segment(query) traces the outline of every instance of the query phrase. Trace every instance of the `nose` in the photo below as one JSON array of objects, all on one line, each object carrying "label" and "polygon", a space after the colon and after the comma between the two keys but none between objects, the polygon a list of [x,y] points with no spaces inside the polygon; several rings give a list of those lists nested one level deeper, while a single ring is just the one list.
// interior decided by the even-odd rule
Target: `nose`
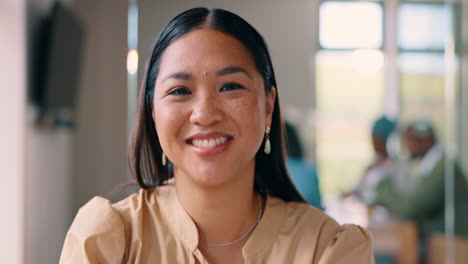
[{"label": "nose", "polygon": [[222,106],[221,106],[219,101],[215,96],[211,96],[203,95],[197,100],[195,104],[192,112],[190,118],[190,122],[195,125],[204,126],[209,126],[217,123],[222,121],[224,117]]}]

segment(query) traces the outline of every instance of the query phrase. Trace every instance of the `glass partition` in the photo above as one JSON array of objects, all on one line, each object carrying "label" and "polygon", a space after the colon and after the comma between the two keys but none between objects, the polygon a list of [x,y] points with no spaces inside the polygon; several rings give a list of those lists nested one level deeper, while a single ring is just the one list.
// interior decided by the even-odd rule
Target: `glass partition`
[{"label": "glass partition", "polygon": [[[460,204],[467,201],[468,191],[466,187],[466,159],[460,153],[467,153],[466,122],[468,113],[466,75],[459,75],[467,66],[465,52],[467,20],[463,15],[467,8],[465,3],[434,1],[387,1],[367,2],[355,1],[322,1],[319,10],[319,48],[315,61],[317,148],[317,160],[322,188],[327,202],[327,212],[339,220],[345,222],[352,221],[366,226],[374,234],[377,263],[459,263],[462,254],[468,250],[465,231],[460,225],[460,221],[468,221],[468,207]],[[389,180],[393,196],[386,200],[381,192],[382,184],[370,184],[370,178],[379,157],[371,142],[374,120],[385,113],[384,106],[389,103],[396,104],[390,107],[397,110],[394,120],[397,124],[393,137],[387,141],[387,148],[399,169],[391,173],[394,179]],[[418,154],[410,144],[422,146],[421,140],[430,134],[433,141],[432,146]],[[376,55],[353,60],[353,56],[364,47]],[[385,100],[388,94],[398,94],[398,100],[394,102]],[[409,139],[406,131],[410,128],[420,134]],[[370,188],[375,194],[371,201],[367,198]],[[349,200],[350,192],[357,199]]]}]

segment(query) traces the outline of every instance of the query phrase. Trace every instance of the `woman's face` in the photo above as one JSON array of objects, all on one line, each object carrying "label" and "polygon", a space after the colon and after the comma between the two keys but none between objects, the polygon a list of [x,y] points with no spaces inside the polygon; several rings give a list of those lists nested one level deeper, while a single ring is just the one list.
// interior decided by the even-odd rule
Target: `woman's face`
[{"label": "woman's face", "polygon": [[159,74],[156,80],[153,115],[160,142],[165,154],[174,163],[176,178],[185,177],[200,184],[213,186],[239,180],[252,180],[255,163],[255,156],[263,140],[265,130],[271,123],[274,101],[276,93],[274,89],[267,95],[264,89],[263,80],[246,48],[236,39],[219,31],[205,28],[198,29],[179,38],[168,47],[162,56]]}]

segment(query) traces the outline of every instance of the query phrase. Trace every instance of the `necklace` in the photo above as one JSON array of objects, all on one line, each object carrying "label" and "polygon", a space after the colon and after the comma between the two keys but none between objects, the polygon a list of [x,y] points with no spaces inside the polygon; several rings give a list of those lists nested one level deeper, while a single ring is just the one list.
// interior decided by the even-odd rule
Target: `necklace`
[{"label": "necklace", "polygon": [[244,239],[251,233],[258,224],[260,221],[261,217],[263,213],[262,199],[260,195],[258,195],[259,207],[259,211],[256,222],[241,236],[237,239],[229,242],[223,243],[209,243],[205,241],[200,240],[199,242],[208,246],[215,246],[222,247],[231,245],[235,244]]}]

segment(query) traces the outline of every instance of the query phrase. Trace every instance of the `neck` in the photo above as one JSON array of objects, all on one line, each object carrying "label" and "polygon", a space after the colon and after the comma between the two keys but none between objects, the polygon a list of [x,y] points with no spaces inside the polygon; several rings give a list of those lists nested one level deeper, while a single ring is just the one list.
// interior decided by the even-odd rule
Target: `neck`
[{"label": "neck", "polygon": [[[257,198],[253,190],[253,171],[252,176],[232,181],[221,186],[211,186],[207,187],[198,185],[186,177],[176,177],[176,189],[181,203],[196,225],[199,233],[199,240],[209,243],[223,243],[232,241],[237,239],[245,233],[257,220],[259,210]],[[244,244],[245,239],[238,244]]]}]

